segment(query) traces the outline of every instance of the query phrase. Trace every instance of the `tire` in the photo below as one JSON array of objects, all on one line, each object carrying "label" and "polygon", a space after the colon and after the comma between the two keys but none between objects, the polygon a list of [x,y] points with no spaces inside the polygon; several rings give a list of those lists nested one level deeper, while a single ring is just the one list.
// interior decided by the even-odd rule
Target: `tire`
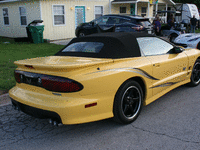
[{"label": "tire", "polygon": [[200,59],[197,59],[193,67],[193,69],[191,75],[191,79],[190,77],[191,81],[190,83],[188,83],[189,86],[194,87],[198,85],[199,85],[200,81]]},{"label": "tire", "polygon": [[78,37],[82,37],[86,36],[86,35],[84,31],[80,31],[78,35]]},{"label": "tire", "polygon": [[196,48],[200,50],[200,42],[198,43]]},{"label": "tire", "polygon": [[174,42],[175,39],[178,35],[174,33],[170,35],[170,42]]},{"label": "tire", "polygon": [[143,102],[143,92],[141,86],[135,81],[130,80],[121,85],[121,86],[118,90],[115,96],[113,109],[114,117],[113,116],[114,121],[125,124],[128,124],[136,120],[140,113],[142,108]]}]

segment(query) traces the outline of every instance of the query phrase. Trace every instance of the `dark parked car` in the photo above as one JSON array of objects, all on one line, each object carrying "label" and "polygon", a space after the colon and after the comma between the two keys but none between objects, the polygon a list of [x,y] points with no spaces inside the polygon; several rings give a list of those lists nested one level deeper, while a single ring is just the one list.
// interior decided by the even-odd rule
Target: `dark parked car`
[{"label": "dark parked car", "polygon": [[140,17],[142,16],[123,15],[104,15],[90,22],[86,23],[82,23],[78,25],[75,31],[75,35],[78,37],[80,37],[91,34],[100,32],[103,30],[111,32],[146,32],[150,34],[152,33],[152,26],[148,18]]}]

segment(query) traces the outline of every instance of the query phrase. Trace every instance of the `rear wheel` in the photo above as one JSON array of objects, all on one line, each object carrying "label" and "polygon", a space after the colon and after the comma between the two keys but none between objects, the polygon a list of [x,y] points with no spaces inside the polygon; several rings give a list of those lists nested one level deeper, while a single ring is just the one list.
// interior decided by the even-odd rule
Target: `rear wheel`
[{"label": "rear wheel", "polygon": [[194,86],[192,87],[199,85],[200,81],[200,59],[197,59],[193,67],[192,73],[191,76],[191,82],[187,85],[192,86]]},{"label": "rear wheel", "polygon": [[170,35],[170,42],[174,42],[176,37],[178,36],[178,35],[174,33]]},{"label": "rear wheel", "polygon": [[200,50],[200,42],[198,43],[196,48]]},{"label": "rear wheel", "polygon": [[119,88],[115,96],[113,111],[114,115],[114,120],[121,123],[127,124],[133,122],[139,115],[142,108],[143,96],[143,92],[141,86],[135,81],[127,81]]}]

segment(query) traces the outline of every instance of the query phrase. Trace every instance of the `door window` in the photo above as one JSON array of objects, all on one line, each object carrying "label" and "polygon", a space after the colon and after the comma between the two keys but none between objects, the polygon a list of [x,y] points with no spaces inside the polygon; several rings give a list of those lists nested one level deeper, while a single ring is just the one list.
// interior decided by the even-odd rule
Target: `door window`
[{"label": "door window", "polygon": [[172,45],[158,38],[154,37],[140,37],[142,38],[137,38],[138,43],[141,51],[143,52],[145,56],[156,55],[167,54],[173,47]]},{"label": "door window", "polygon": [[116,17],[109,17],[107,21],[108,26],[109,25],[112,25],[116,23]]},{"label": "door window", "polygon": [[111,17],[113,21],[112,20],[112,24],[121,24],[126,22],[130,22],[130,19],[123,18],[119,17]]},{"label": "door window", "polygon": [[96,23],[100,25],[106,25],[109,18],[108,16],[102,16],[104,17],[100,17],[100,18],[96,20]]}]

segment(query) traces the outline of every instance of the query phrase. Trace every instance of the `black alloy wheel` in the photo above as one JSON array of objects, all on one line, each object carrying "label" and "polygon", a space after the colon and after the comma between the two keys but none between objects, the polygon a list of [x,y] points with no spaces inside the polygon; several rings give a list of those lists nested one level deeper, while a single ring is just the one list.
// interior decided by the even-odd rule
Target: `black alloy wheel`
[{"label": "black alloy wheel", "polygon": [[143,92],[141,86],[135,81],[130,81],[126,82],[121,86],[116,94],[114,102],[113,112],[114,114],[114,120],[121,123],[127,124],[132,122],[139,116],[143,103]]},{"label": "black alloy wheel", "polygon": [[191,82],[188,84],[191,86],[195,86],[199,85],[200,81],[200,59],[197,59],[193,67],[192,73],[191,76]]}]

